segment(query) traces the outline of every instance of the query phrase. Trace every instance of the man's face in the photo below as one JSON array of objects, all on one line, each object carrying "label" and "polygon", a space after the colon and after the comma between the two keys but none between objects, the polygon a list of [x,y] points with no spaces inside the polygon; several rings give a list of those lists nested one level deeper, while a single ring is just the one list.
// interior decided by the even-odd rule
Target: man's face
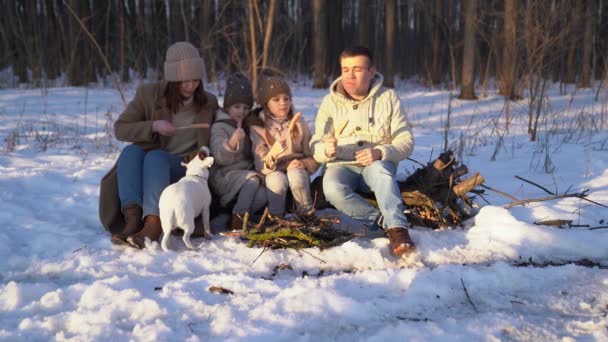
[{"label": "man's face", "polygon": [[345,57],[341,59],[341,63],[342,83],[345,90],[350,96],[356,99],[361,99],[368,95],[371,81],[375,75],[376,71],[375,67],[370,67],[370,62],[367,56],[361,56]]}]

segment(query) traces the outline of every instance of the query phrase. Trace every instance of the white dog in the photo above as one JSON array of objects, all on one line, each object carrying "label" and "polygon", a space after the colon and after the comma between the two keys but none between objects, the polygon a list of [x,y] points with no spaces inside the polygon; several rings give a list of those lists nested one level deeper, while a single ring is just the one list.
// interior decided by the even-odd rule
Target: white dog
[{"label": "white dog", "polygon": [[195,248],[189,239],[195,228],[194,218],[202,213],[204,231],[205,237],[210,238],[211,234],[209,220],[209,208],[211,201],[211,196],[207,181],[209,176],[209,169],[214,162],[214,158],[209,156],[209,148],[203,147],[197,156],[196,156],[187,164],[183,163],[181,164],[187,168],[186,175],[177,182],[165,188],[160,197],[159,206],[161,223],[163,231],[163,236],[161,244],[163,250],[167,251],[171,231],[178,227],[184,230],[183,239],[186,246],[190,249]]}]

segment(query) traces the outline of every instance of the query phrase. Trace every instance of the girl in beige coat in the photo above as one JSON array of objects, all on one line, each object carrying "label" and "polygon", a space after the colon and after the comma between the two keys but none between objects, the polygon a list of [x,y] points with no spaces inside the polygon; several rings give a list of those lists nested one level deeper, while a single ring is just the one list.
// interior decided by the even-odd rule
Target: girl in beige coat
[{"label": "girl in beige coat", "polygon": [[267,190],[269,214],[273,216],[281,217],[285,214],[287,190],[291,189],[296,207],[296,214],[305,219],[313,218],[314,214],[314,205],[311,197],[310,182],[310,175],[316,171],[318,165],[313,158],[309,145],[311,134],[307,123],[301,118],[300,113],[293,114],[291,91],[286,82],[281,77],[265,76],[260,79],[257,95],[257,103],[263,106],[258,117],[258,125],[252,125],[251,137],[253,144],[254,160],[256,169],[265,175],[265,183]]},{"label": "girl in beige coat", "polygon": [[220,196],[220,205],[224,207],[236,199],[232,212],[231,230],[242,230],[243,218],[246,213],[253,213],[263,208],[266,203],[266,191],[262,184],[263,175],[254,170],[251,149],[251,141],[247,134],[249,127],[243,122],[249,113],[253,104],[253,95],[251,83],[244,75],[239,73],[232,76],[227,80],[224,98],[223,110],[218,111],[215,121],[211,129],[211,153],[216,159],[211,173],[210,182],[213,191]]}]

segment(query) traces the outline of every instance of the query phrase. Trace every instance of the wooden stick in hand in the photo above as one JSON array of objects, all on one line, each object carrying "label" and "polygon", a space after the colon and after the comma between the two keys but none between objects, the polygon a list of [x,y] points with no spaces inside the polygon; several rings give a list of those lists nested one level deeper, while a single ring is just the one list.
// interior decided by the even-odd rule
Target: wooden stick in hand
[{"label": "wooden stick in hand", "polygon": [[177,130],[188,129],[192,129],[209,128],[210,126],[210,125],[206,123],[200,123],[198,124],[193,124],[185,126],[176,127]]}]

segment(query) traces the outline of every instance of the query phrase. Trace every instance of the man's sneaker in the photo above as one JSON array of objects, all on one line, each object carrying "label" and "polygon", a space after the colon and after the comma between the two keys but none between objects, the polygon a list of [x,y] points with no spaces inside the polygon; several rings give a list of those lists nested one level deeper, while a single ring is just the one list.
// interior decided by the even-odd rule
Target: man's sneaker
[{"label": "man's sneaker", "polygon": [[389,245],[390,251],[394,256],[398,256],[410,254],[415,251],[415,246],[409,235],[408,229],[401,227],[394,227],[386,230],[386,234],[389,240]]}]

